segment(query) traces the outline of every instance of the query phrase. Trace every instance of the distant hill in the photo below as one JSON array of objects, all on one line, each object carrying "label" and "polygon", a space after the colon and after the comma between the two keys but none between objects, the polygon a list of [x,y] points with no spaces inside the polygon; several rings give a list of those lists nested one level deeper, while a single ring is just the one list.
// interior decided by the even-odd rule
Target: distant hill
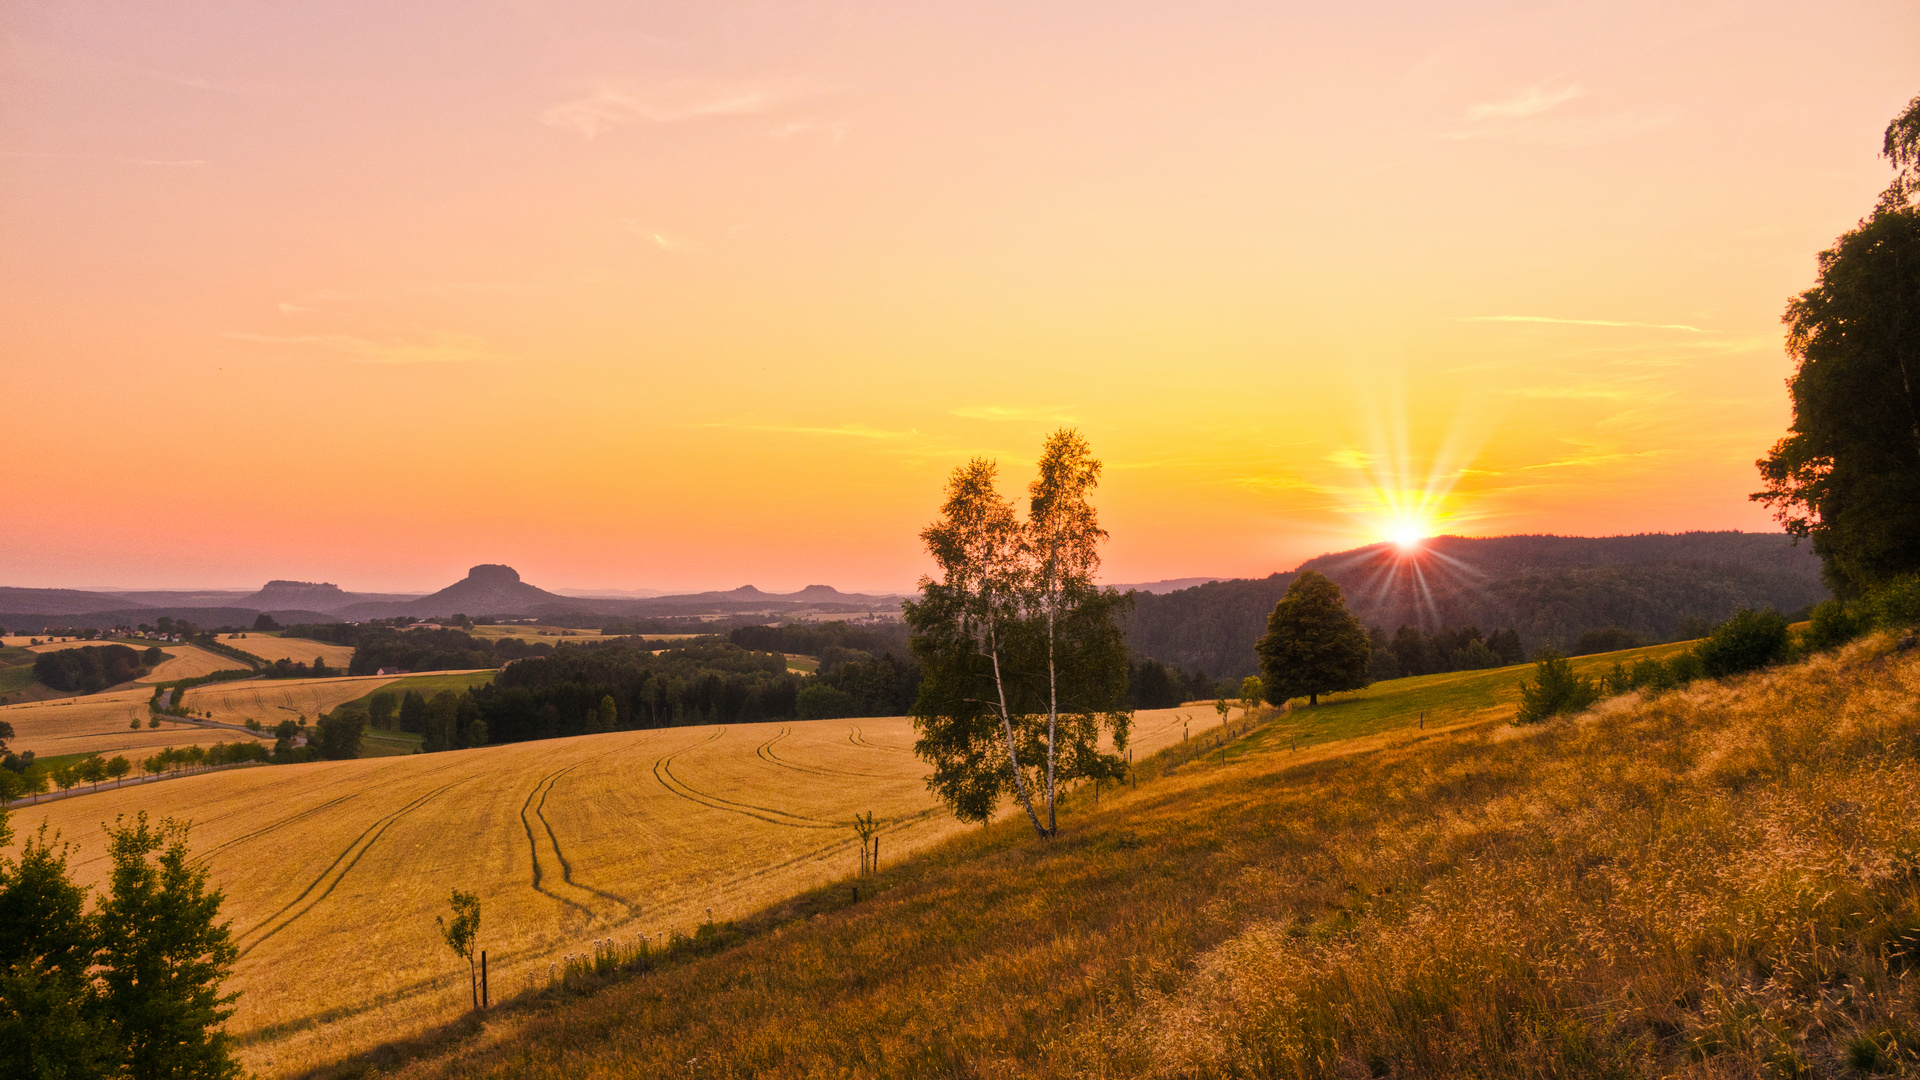
[{"label": "distant hill", "polygon": [[261,591],[236,600],[234,605],[266,611],[295,608],[325,612],[339,612],[358,604],[377,603],[410,603],[420,598],[417,594],[377,594],[345,592],[335,584],[273,579]]},{"label": "distant hill", "polygon": [[[42,626],[55,630],[69,627],[106,629],[121,625],[155,624],[161,616],[187,621],[204,628],[227,626],[250,627],[261,612],[250,608],[220,607],[150,607],[76,613],[15,612],[0,610],[0,625],[12,629],[22,628],[29,633],[39,633]],[[286,609],[266,612],[284,624],[336,622],[332,615],[311,610]]]},{"label": "distant hill", "polygon": [[1263,578],[1219,581],[1161,595],[1139,595],[1129,638],[1136,653],[1217,677],[1240,677],[1258,670],[1252,646],[1265,631],[1265,620],[1300,570],[1315,569],[1341,585],[1349,607],[1364,623],[1391,631],[1405,623],[1430,632],[1442,625],[1516,629],[1529,653],[1544,644],[1567,649],[1585,630],[1619,625],[1653,640],[1674,640],[1688,621],[1719,622],[1741,607],[1773,607],[1790,614],[1826,598],[1818,558],[1783,534],[1696,532],[1595,538],[1543,536],[1482,538],[1436,537],[1425,542],[1415,558],[1390,544],[1373,545],[1309,560],[1296,570]]},{"label": "distant hill", "polygon": [[[250,626],[263,611],[285,624],[357,621],[406,615],[427,618],[455,616],[618,618],[733,616],[737,618],[842,616],[898,610],[900,596],[845,593],[819,583],[789,594],[768,593],[750,585],[731,590],[660,596],[585,597],[560,595],[525,582],[511,566],[485,564],[473,567],[466,578],[430,595],[353,593],[331,583],[275,579],[255,593],[174,591],[127,594],[77,590],[0,588],[0,626],[110,627],[122,623],[152,623],[162,616],[189,620],[200,626]],[[161,602],[149,604],[126,599],[131,595]]]},{"label": "distant hill", "polygon": [[1134,591],[1145,593],[1164,594],[1222,580],[1217,577],[1188,577],[1144,583],[1119,583],[1107,584],[1103,586],[1123,592]]},{"label": "distant hill", "polygon": [[544,590],[524,581],[513,567],[500,564],[481,564],[471,568],[465,578],[436,592],[416,599],[365,601],[348,604],[337,608],[337,615],[349,619],[379,618],[407,614],[425,617],[443,617],[456,614],[479,615],[534,615],[549,610],[583,611],[581,601]]},{"label": "distant hill", "polygon": [[0,587],[0,611],[24,615],[39,615],[83,613],[114,609],[122,609],[134,606],[118,595],[70,589],[43,589]]}]

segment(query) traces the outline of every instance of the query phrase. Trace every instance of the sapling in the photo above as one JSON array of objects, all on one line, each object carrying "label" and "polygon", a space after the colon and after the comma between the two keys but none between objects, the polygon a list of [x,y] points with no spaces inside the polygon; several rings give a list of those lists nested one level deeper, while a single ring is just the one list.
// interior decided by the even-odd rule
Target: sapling
[{"label": "sapling", "polygon": [[451,922],[437,915],[436,922],[448,947],[468,963],[473,1004],[478,1010],[480,1002],[474,955],[474,948],[481,919],[481,906],[477,894],[463,892],[455,888],[451,893],[450,904],[453,915]]}]

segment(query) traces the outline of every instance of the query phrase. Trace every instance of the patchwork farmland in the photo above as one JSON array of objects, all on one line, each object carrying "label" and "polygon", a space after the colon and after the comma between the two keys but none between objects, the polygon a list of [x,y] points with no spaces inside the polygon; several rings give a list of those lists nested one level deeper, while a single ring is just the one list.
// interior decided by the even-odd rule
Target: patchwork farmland
[{"label": "patchwork farmland", "polygon": [[[454,887],[479,892],[486,909],[480,947],[488,949],[494,989],[503,994],[546,979],[551,964],[599,939],[690,930],[709,917],[725,921],[855,871],[859,857],[852,816],[872,810],[883,822],[881,858],[887,861],[962,829],[925,789],[910,720],[886,718],[630,731],[437,754],[234,770],[18,809],[14,825],[24,835],[44,821],[80,846],[73,864],[79,879],[98,884],[107,869],[99,823],[138,810],[194,821],[193,848],[227,896],[224,906],[243,952],[230,987],[243,993],[231,1023],[247,1067],[268,1076],[296,1073],[457,1015],[466,1002],[466,981],[437,937],[433,921]],[[1137,746],[1147,752],[1219,723],[1211,707],[1139,713]]]}]

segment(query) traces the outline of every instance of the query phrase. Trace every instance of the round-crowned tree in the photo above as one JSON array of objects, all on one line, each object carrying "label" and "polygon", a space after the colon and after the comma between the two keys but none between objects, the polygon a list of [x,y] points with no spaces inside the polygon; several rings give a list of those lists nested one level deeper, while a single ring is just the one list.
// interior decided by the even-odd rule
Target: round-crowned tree
[{"label": "round-crowned tree", "polygon": [[1370,643],[1365,629],[1346,608],[1339,586],[1318,572],[1305,570],[1297,577],[1269,617],[1267,634],[1256,645],[1262,668],[1261,682],[1268,701],[1277,705],[1304,696],[1315,706],[1319,694],[1361,689],[1369,685]]}]

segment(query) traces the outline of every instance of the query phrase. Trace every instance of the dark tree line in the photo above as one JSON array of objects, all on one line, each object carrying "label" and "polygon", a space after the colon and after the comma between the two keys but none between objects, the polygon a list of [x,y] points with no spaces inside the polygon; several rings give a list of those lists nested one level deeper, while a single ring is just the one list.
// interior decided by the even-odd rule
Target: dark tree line
[{"label": "dark tree line", "polygon": [[1151,658],[1135,657],[1128,666],[1127,707],[1133,709],[1157,709],[1177,707],[1184,702],[1237,694],[1239,687],[1218,684],[1203,672],[1189,672]]},{"label": "dark tree line", "polygon": [[815,677],[805,680],[796,697],[795,717],[801,720],[904,715],[912,709],[921,679],[921,669],[908,647],[908,631],[904,624],[860,626],[839,622],[739,627],[728,632],[728,642],[745,649],[813,657],[819,662]]},{"label": "dark tree line", "polygon": [[46,686],[75,693],[94,693],[111,686],[136,679],[148,673],[140,653],[127,645],[111,644],[59,650],[40,654],[34,663],[34,677]]},{"label": "dark tree line", "polygon": [[388,624],[308,624],[288,627],[283,635],[353,646],[356,651],[346,673],[350,675],[371,675],[384,668],[416,672],[494,668],[517,659],[545,655],[554,650],[552,644],[527,642],[517,638],[477,638],[461,630],[451,628],[402,630]]},{"label": "dark tree line", "polygon": [[1401,625],[1390,638],[1382,628],[1375,627],[1368,631],[1373,650],[1370,662],[1370,677],[1377,680],[1464,670],[1477,670],[1520,663],[1527,657],[1519,635],[1512,629],[1499,630],[1486,637],[1476,625],[1457,628],[1443,626],[1429,635],[1411,625]]},{"label": "dark tree line", "polygon": [[[503,743],[607,731],[711,723],[733,723],[793,718],[803,677],[789,672],[783,654],[751,651],[723,640],[702,639],[657,652],[629,643],[556,649],[551,655],[510,663],[490,685],[468,691],[458,708],[471,708],[472,722],[484,724],[484,741]],[[405,727],[407,706],[401,705],[401,718]],[[611,700],[611,714],[601,706]]]}]

